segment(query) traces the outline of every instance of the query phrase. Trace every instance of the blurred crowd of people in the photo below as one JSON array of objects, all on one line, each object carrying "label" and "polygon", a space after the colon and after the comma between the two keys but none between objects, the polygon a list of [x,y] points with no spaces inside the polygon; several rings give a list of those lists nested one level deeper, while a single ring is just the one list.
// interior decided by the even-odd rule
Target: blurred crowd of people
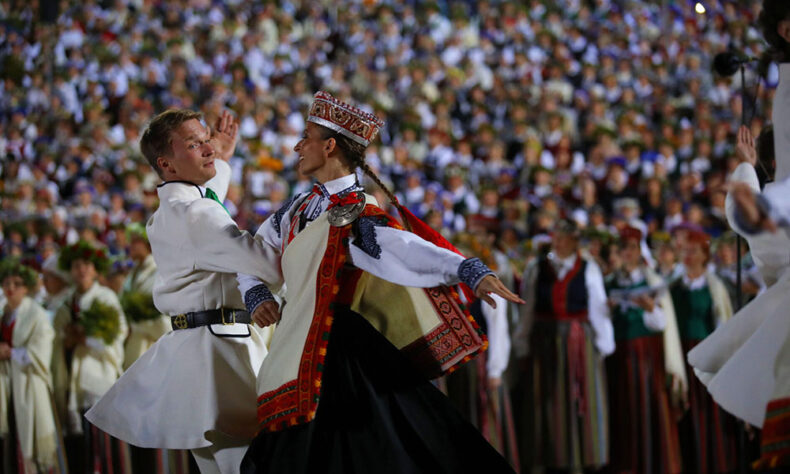
[{"label": "blurred crowd of people", "polygon": [[[185,0],[177,3],[134,0],[71,2],[0,2],[0,258],[17,257],[42,272],[63,247],[82,241],[105,249],[112,262],[100,281],[120,294],[133,266],[130,249],[139,230],[129,233],[129,226],[143,224],[156,208],[158,178],[139,152],[140,131],[155,113],[174,106],[202,110],[209,124],[227,108],[239,119],[241,140],[232,160],[233,180],[224,204],[241,228],[252,232],[291,196],[312,186],[309,179],[296,173],[294,152],[314,90],[326,90],[387,120],[378,140],[369,147],[366,160],[406,207],[465,250],[479,256],[513,288],[519,288],[524,270],[553,244],[551,235],[557,226],[578,226],[579,247],[611,285],[629,266],[620,234],[638,235],[638,254],[670,282],[687,276],[686,246],[704,241],[704,256],[693,260],[719,277],[734,307],[737,261],[742,260],[744,302],[764,286],[746,251],[739,255],[725,216],[725,180],[739,162],[734,145],[745,102],[754,137],[763,129],[778,78],[776,67],[767,67],[764,80],[748,72],[749,93],[742,98],[738,80],[715,75],[710,67],[714,54],[732,48],[757,57],[764,45],[755,23],[761,5],[727,0],[705,1],[706,13],[699,14],[691,1],[574,0],[511,2],[488,1],[272,2]],[[570,465],[601,465],[607,456],[591,457]],[[515,306],[507,316],[514,334],[519,317]],[[43,302],[46,289],[36,292]]]},{"label": "blurred crowd of people", "polygon": [[[295,173],[293,148],[303,128],[304,109],[319,88],[370,106],[387,121],[379,145],[372,148],[367,159],[410,209],[449,236],[481,225],[519,268],[536,236],[544,235],[558,218],[568,215],[585,227],[605,232],[624,219],[641,218],[651,235],[687,221],[718,237],[724,230],[722,182],[734,165],[733,137],[741,116],[737,82],[714,76],[709,67],[713,54],[731,47],[757,54],[762,39],[752,24],[760,5],[746,9],[735,2],[708,2],[707,15],[697,15],[691,2],[669,2],[667,7],[637,2],[604,0],[548,2],[535,0],[522,5],[489,1],[415,4],[400,2],[254,4],[250,2],[208,3],[96,2],[71,6],[65,1],[47,23],[35,6],[3,1],[0,40],[3,68],[1,111],[3,254],[41,254],[49,246],[74,242],[80,236],[107,244],[115,255],[123,253],[117,230],[129,222],[144,222],[155,206],[155,178],[138,151],[139,132],[152,113],[172,106],[202,109],[210,118],[229,107],[240,119],[242,143],[234,160],[234,186],[225,204],[243,228],[252,230],[284,200],[310,183]],[[755,104],[769,108],[771,73]],[[760,112],[752,127],[761,127]]]}]

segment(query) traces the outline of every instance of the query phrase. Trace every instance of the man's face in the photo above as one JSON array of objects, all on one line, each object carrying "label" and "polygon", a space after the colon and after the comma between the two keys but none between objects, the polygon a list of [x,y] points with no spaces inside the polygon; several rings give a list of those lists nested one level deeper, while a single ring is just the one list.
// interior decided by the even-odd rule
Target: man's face
[{"label": "man's face", "polygon": [[201,186],[216,175],[214,164],[215,155],[213,146],[209,143],[210,135],[209,130],[196,119],[192,119],[183,123],[171,133],[172,153],[170,157],[159,157],[159,163],[165,174],[165,179],[169,181],[178,180],[187,181]]},{"label": "man's face", "polygon": [[313,176],[315,172],[321,169],[326,165],[328,156],[327,144],[327,140],[322,137],[322,131],[320,127],[312,122],[308,122],[302,135],[302,139],[295,145],[294,150],[299,156],[297,165],[300,172],[305,175]]},{"label": "man's face", "polygon": [[577,245],[577,240],[573,235],[563,232],[555,232],[552,238],[552,247],[555,253],[561,258],[565,258],[571,255],[576,251]]}]

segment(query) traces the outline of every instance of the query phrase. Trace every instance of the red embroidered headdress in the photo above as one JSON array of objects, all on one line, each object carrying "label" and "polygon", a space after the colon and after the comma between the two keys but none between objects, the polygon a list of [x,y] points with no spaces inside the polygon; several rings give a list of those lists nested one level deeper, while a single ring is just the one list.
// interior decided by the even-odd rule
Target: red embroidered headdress
[{"label": "red embroidered headdress", "polygon": [[363,111],[339,100],[326,92],[320,91],[314,95],[314,99],[309,112],[307,120],[335,131],[365,146],[369,145],[385,122],[372,114]]}]

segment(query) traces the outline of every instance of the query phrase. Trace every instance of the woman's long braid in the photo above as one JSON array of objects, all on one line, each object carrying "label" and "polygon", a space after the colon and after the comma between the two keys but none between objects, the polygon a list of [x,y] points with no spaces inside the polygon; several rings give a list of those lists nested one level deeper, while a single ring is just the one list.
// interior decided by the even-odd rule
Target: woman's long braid
[{"label": "woman's long braid", "polygon": [[402,218],[402,223],[407,230],[411,231],[412,229],[408,221],[398,200],[393,193],[389,190],[375,173],[364,160],[364,158],[360,159],[356,159],[354,164],[360,168],[387,196],[392,204],[398,211]]},{"label": "woman's long braid", "polygon": [[363,159],[359,160],[359,158],[354,164],[362,170],[387,196],[393,205],[398,206],[399,202],[392,192],[389,190],[375,173]]},{"label": "woman's long braid", "polygon": [[392,204],[402,213],[400,203],[394,194],[388,189],[377,175],[369,166],[365,161],[365,146],[351,140],[343,135],[324,127],[323,139],[334,138],[337,144],[342,151],[345,158],[352,168],[358,167],[385,193]]}]

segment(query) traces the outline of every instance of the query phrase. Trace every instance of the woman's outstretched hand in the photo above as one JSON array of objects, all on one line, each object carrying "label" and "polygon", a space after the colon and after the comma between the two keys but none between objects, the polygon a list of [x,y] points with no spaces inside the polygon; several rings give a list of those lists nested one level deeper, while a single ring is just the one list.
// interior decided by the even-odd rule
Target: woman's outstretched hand
[{"label": "woman's outstretched hand", "polygon": [[494,275],[488,275],[479,283],[475,289],[475,296],[482,299],[492,307],[496,309],[496,304],[493,298],[489,296],[490,293],[494,293],[511,302],[521,304],[526,303],[518,295],[512,292]]}]

